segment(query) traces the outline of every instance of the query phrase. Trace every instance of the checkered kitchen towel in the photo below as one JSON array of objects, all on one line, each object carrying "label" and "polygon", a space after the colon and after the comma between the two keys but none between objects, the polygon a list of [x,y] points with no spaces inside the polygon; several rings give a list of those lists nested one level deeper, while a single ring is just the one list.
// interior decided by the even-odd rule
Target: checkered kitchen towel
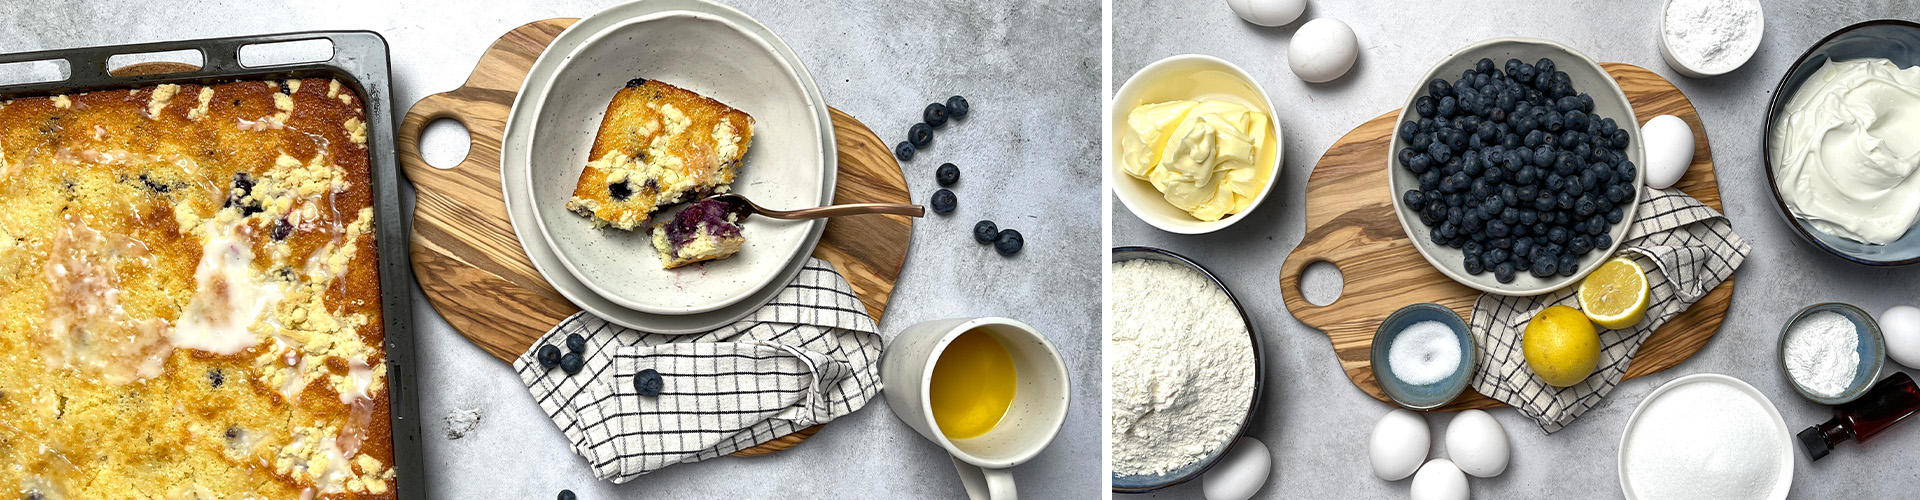
[{"label": "checkered kitchen towel", "polygon": [[1628,330],[1601,329],[1599,337],[1603,347],[1597,372],[1573,387],[1557,388],[1540,381],[1526,366],[1520,343],[1525,326],[1534,314],[1552,305],[1578,306],[1577,285],[1534,297],[1517,297],[1483,293],[1475,303],[1470,329],[1479,348],[1472,384],[1478,392],[1518,408],[1549,433],[1557,431],[1594,406],[1621,380],[1639,346],[1655,329],[1694,303],[1731,275],[1751,250],[1749,244],[1732,231],[1731,223],[1721,214],[1678,190],[1646,189],[1622,250],[1647,270],[1651,294],[1647,316]]},{"label": "checkered kitchen towel", "polygon": [[[535,399],[568,438],[575,452],[588,461],[596,477],[621,483],[669,465],[710,459],[744,449],[856,411],[880,391],[877,363],[883,346],[876,325],[844,278],[826,261],[813,258],[773,301],[745,319],[710,332],[686,335],[656,334],[625,328],[584,312],[573,315],[548,332],[513,364]],[[558,368],[542,369],[535,356],[540,345],[564,346],[565,337],[578,332],[589,340],[584,369],[571,377]],[[664,379],[664,389],[658,397],[639,397],[633,381],[634,374],[645,369],[655,369]]]}]

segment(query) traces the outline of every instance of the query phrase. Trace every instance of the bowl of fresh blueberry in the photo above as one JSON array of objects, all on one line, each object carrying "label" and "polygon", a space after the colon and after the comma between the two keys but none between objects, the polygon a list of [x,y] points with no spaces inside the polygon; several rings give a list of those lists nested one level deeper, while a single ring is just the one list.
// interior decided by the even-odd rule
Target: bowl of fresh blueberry
[{"label": "bowl of fresh blueberry", "polygon": [[1459,283],[1490,293],[1522,296],[1546,293],[1578,281],[1613,255],[1625,238],[1640,198],[1642,147],[1637,140],[1638,121],[1626,97],[1612,77],[1588,57],[1561,44],[1535,39],[1499,38],[1474,43],[1451,54],[1425,74],[1400,113],[1391,142],[1389,185],[1397,218],[1421,255],[1432,265]]}]

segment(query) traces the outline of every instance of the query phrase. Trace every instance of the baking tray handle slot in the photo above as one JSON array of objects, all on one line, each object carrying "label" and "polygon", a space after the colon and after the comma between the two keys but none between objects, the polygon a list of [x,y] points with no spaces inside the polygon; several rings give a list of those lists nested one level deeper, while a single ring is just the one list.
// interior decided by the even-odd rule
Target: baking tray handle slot
[{"label": "baking tray handle slot", "polygon": [[71,78],[71,64],[65,59],[55,58],[53,59],[27,60],[8,62],[0,62],[0,86],[59,83]]},{"label": "baking tray handle slot", "polygon": [[[359,61],[352,50],[372,45],[384,46],[378,35],[368,32],[304,32],[272,35],[146,43],[112,46],[0,54],[0,93],[23,94],[57,91],[77,86],[97,87],[120,85],[141,86],[160,81],[175,81],[184,76],[210,78],[255,72],[262,68],[303,67],[321,63],[336,63],[356,67],[367,65],[374,61]],[[171,63],[164,71],[114,72],[128,63],[149,62],[156,59]],[[197,54],[199,62],[182,61],[168,56],[180,53]],[[32,71],[17,71],[11,63],[32,62]],[[64,71],[44,64],[65,65]],[[342,49],[347,49],[347,56],[342,60]],[[186,65],[200,66],[196,69],[187,69]],[[18,73],[32,73],[23,78]],[[242,65],[243,58],[252,64]]]}]

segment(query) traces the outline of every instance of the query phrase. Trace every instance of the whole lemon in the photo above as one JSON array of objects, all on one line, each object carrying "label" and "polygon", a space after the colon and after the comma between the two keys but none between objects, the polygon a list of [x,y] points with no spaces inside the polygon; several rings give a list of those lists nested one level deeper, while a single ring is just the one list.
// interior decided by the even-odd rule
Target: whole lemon
[{"label": "whole lemon", "polygon": [[1568,387],[1580,382],[1593,372],[1599,360],[1599,340],[1594,326],[1582,312],[1569,306],[1560,305],[1547,308],[1536,314],[1528,323],[1523,334],[1522,347],[1525,359],[1530,369],[1545,382],[1556,387]]}]

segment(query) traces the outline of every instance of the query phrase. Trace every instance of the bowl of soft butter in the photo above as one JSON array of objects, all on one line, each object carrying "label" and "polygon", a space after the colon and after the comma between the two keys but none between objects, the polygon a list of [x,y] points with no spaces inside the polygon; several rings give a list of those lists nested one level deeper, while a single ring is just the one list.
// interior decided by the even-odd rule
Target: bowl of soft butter
[{"label": "bowl of soft butter", "polygon": [[1118,90],[1111,104],[1110,158],[1116,159],[1105,174],[1117,198],[1135,216],[1159,229],[1179,234],[1201,234],[1219,230],[1241,221],[1270,194],[1282,161],[1281,128],[1264,88],[1239,66],[1215,57],[1191,54],[1168,57],[1139,70]]}]

